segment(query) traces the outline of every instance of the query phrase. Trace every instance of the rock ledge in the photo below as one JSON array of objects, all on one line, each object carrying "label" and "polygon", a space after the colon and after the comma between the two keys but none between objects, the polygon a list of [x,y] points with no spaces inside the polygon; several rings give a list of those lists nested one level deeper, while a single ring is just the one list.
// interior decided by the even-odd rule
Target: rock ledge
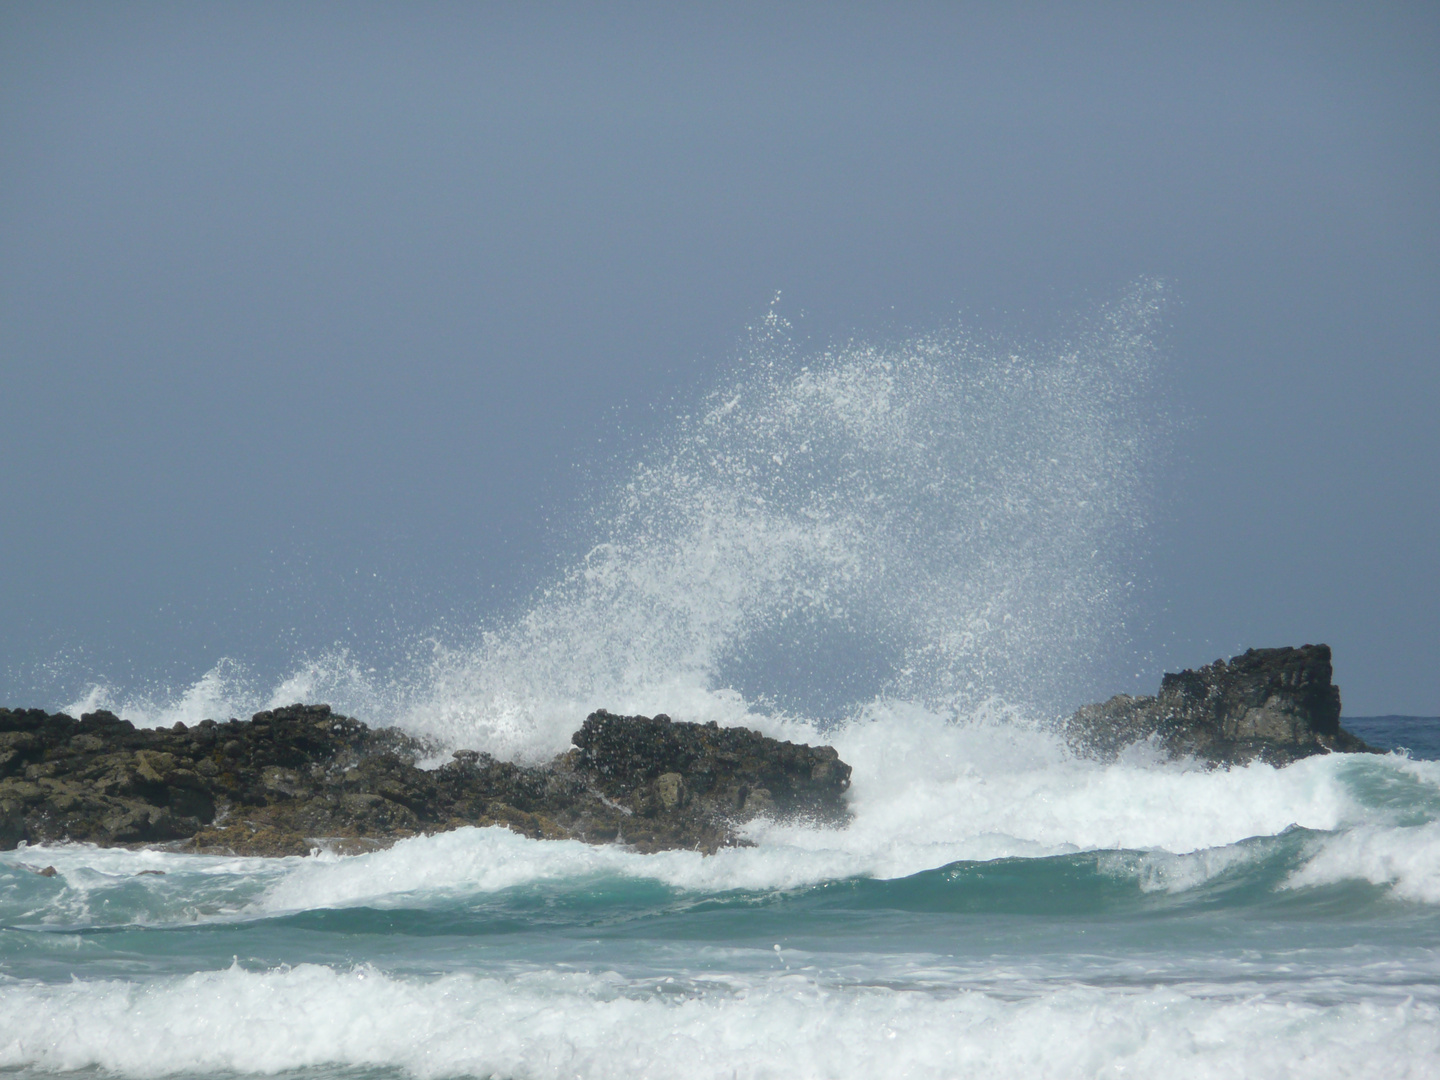
[{"label": "rock ledge", "polygon": [[0,849],[68,839],[105,845],[163,844],[186,851],[266,855],[306,854],[315,849],[363,851],[406,837],[469,825],[504,825],[532,837],[625,843],[643,852],[680,848],[710,852],[743,842],[737,827],[758,816],[800,818],[826,824],[842,823],[848,815],[843,798],[851,771],[832,748],[784,743],[745,729],[672,722],[668,717],[624,717],[596,711],[573,737],[575,748],[544,765],[526,767],[464,749],[437,770],[416,767],[434,748],[394,729],[372,729],[323,705],[296,705],[256,714],[250,721],[204,722],[192,728],[140,729],[106,711],[74,717],[35,710],[0,710]]},{"label": "rock ledge", "polygon": [[1216,765],[1243,764],[1257,759],[1278,765],[1323,752],[1374,752],[1363,741],[1340,727],[1340,690],[1335,686],[1329,645],[1306,645],[1299,647],[1252,649],[1228,661],[1219,660],[1198,669],[1165,674],[1157,696],[1118,695],[1105,703],[1084,707],[1066,721],[1066,734],[1076,750],[1111,759],[1125,747],[1149,739],[1172,757],[1190,757]]}]

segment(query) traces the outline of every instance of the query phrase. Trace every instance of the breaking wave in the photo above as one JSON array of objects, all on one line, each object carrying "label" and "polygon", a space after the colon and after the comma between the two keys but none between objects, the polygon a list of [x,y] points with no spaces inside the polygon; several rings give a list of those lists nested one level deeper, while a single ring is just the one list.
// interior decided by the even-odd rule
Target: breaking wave
[{"label": "breaking wave", "polygon": [[1289,1077],[1299,1059],[1308,1078],[1400,1074],[1440,1052],[1440,1010],[1428,1003],[1324,1005],[1211,997],[1203,986],[1122,992],[1083,987],[1056,989],[1018,1001],[991,993],[907,994],[880,987],[837,989],[802,973],[714,980],[714,986],[604,974],[534,972],[508,979],[455,974],[424,980],[399,978],[372,968],[297,967],[256,973],[237,967],[143,985],[104,981],[48,986],[0,986],[0,1009],[18,1034],[0,1042],[0,1068],[35,1066],[49,1073],[94,1068],[135,1078],[179,1074],[272,1074],[309,1067],[348,1068],[360,1075],[589,1077],[866,1076],[948,1077],[978,1073],[999,1077],[1074,1077],[1112,1070],[1124,1075]]}]

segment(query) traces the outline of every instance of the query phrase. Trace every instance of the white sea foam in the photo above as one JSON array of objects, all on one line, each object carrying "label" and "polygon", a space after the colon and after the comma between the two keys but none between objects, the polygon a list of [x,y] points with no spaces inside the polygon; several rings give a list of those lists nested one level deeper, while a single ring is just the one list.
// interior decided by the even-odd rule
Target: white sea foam
[{"label": "white sea foam", "polygon": [[1133,877],[1143,892],[1183,893],[1230,873],[1247,868],[1262,860],[1267,853],[1264,847],[1253,845],[1229,845],[1180,854],[1161,851],[1116,853],[1102,858],[1099,863],[1101,869],[1118,877]]},{"label": "white sea foam", "polygon": [[[1249,837],[1275,835],[1294,825],[1322,832],[1389,821],[1390,809],[1366,805],[1355,795],[1354,762],[1335,756],[1308,759],[1280,770],[1261,764],[1227,771],[1131,763],[1102,764],[1069,758],[1052,738],[1008,725],[959,727],[933,719],[928,725],[911,716],[891,729],[879,721],[840,734],[841,752],[859,763],[853,790],[854,822],[842,830],[760,823],[750,831],[758,846],[725,850],[708,858],[689,851],[647,855],[571,842],[531,841],[501,829],[471,830],[402,842],[391,849],[346,860],[296,863],[263,901],[267,907],[285,909],[359,903],[412,903],[429,892],[488,891],[520,884],[610,874],[653,879],[690,891],[786,888],[857,876],[897,878],[957,861],[1060,854],[1086,850],[1153,850],[1136,871],[1145,887],[1182,891],[1251,856],[1230,846]],[[1371,771],[1414,766],[1396,758],[1362,762]]]},{"label": "white sea foam", "polygon": [[[802,358],[772,315],[740,368],[699,408],[658,437],[623,481],[597,496],[589,512],[589,550],[520,613],[467,640],[426,643],[404,670],[375,674],[343,649],[313,659],[270,686],[235,663],[222,664],[180,695],[138,699],[97,691],[71,710],[107,703],[142,723],[169,724],[320,697],[371,722],[395,721],[448,743],[531,760],[557,752],[592,707],[750,726],[786,739],[832,742],[853,766],[853,824],[841,831],[755,824],[756,847],[703,860],[683,854],[647,857],[473,833],[405,844],[356,865],[318,862],[290,876],[274,895],[301,903],[350,902],[422,880],[437,888],[488,888],[557,875],[615,872],[646,875],[688,888],[780,887],[856,875],[896,878],[958,860],[1124,849],[1183,856],[1300,826],[1321,831],[1396,824],[1383,792],[1371,798],[1353,782],[1356,766],[1332,758],[1214,771],[1156,762],[1140,747],[1111,765],[1077,759],[1037,719],[1085,682],[1119,626],[1129,572],[1127,543],[1143,520],[1145,455],[1155,430],[1146,390],[1161,290],[1144,284],[1057,347],[1014,349],[955,333],[919,336],[890,345],[854,344]],[[1148,880],[1179,888],[1221,856],[1155,862]],[[1412,768],[1405,782],[1433,803],[1440,779]],[[1361,768],[1399,778],[1408,766],[1390,758]],[[425,867],[427,845],[449,845],[439,868]],[[786,682],[827,648],[832,658]],[[1420,871],[1388,876],[1400,889]]]},{"label": "white sea foam", "polygon": [[[1266,849],[1243,841],[1299,826],[1321,833],[1287,884],[1294,889],[1369,880],[1407,901],[1440,902],[1440,765],[1393,758],[1313,758],[1288,766],[1211,770],[1158,761],[1140,746],[1112,764],[1075,758],[1042,720],[1112,688],[1098,684],[1123,629],[1157,413],[1148,385],[1161,290],[1145,283],[1057,346],[1013,348],[954,332],[799,356],[778,317],[766,319],[747,358],[702,406],[653,440],[626,477],[588,505],[583,552],[521,611],[475,631],[417,636],[407,661],[378,672],[343,645],[304,659],[278,680],[228,660],[181,689],[92,687],[65,711],[110,708],[147,727],[235,716],[303,700],[508,757],[537,760],[561,749],[594,707],[754,727],[783,739],[832,742],[853,768],[852,823],[842,830],[753,822],[750,847],[707,856],[527,839],[502,829],[462,829],[350,858],[242,860],[62,845],[0,855],[5,864],[55,865],[53,879],[7,869],[0,909],[6,924],[227,921],[334,906],[418,907],[519,886],[626,877],[702,893],[790,888],[850,877],[898,878],[958,861],[1102,851],[1101,867],[1153,891],[1182,892],[1239,869]],[[604,971],[491,969],[433,977],[315,966],[47,985],[0,975],[0,1067],[53,1072],[97,1067],[117,1076],[280,1072],[320,1065],[399,1071],[417,1077],[1129,1076],[1222,1077],[1432,1076],[1440,1056],[1440,1012],[1432,1003],[1430,964],[1379,956],[1388,978],[1372,985],[1292,959],[1237,990],[1243,959],[1186,953],[1183,943],[1161,957],[1120,956],[1121,977],[1094,984],[1072,964],[1037,954],[1030,977],[962,972],[906,983],[883,957],[859,958],[847,979],[719,961],[645,980]]]},{"label": "white sea foam", "polygon": [[[215,881],[190,890],[202,898],[224,890],[224,878],[247,883],[240,900],[254,913],[349,905],[423,905],[449,896],[600,876],[643,878],[698,892],[796,887],[852,877],[898,878],[958,861],[1053,855],[1095,850],[1136,853],[1106,867],[1136,875],[1143,888],[1182,892],[1259,855],[1236,844],[1250,837],[1278,835],[1292,825],[1334,834],[1292,881],[1297,886],[1357,878],[1393,885],[1398,896],[1430,902],[1440,901],[1440,838],[1435,825],[1405,827],[1383,795],[1400,782],[1440,794],[1440,765],[1394,757],[1321,756],[1278,769],[1261,764],[1226,771],[1135,759],[1106,764],[1072,757],[1055,737],[1038,727],[996,720],[959,725],[911,709],[900,715],[879,715],[834,733],[842,756],[855,763],[851,825],[839,830],[758,821],[749,828],[756,847],[728,849],[708,858],[690,851],[640,855],[617,846],[530,840],[503,829],[469,829],[403,841],[389,850],[348,858],[245,860],[117,851],[70,845],[14,853],[9,860],[53,863],[72,892],[53,906],[68,921],[82,921],[98,896],[144,869],[166,869],[177,884],[193,873]],[[163,919],[163,898],[139,907]]]},{"label": "white sea foam", "polygon": [[1043,730],[1006,723],[951,724],[908,708],[903,714],[881,716],[834,733],[840,756],[856,765],[850,798],[857,817],[848,842],[861,843],[879,858],[895,859],[893,876],[918,869],[904,851],[907,844],[927,844],[961,858],[1103,849],[1156,849],[1179,853],[1231,844],[1247,837],[1277,833],[1292,825],[1327,831],[1368,816],[1349,781],[1349,763],[1337,757],[1311,758],[1280,770],[1262,763],[1221,771],[1146,760],[1142,754],[1107,765],[1070,755],[1060,741]]},{"label": "white sea foam", "polygon": [[1286,883],[1291,888],[1332,884],[1350,880],[1364,880],[1373,884],[1389,886],[1394,895],[1404,899],[1434,904],[1440,902],[1440,823],[1431,822],[1417,826],[1390,826],[1374,825],[1358,827],[1324,839],[1316,852]]},{"label": "white sea foam", "polygon": [[1024,1078],[1118,1076],[1301,1078],[1429,1076],[1440,1049],[1440,1010],[1426,1003],[1317,1005],[1303,1002],[1208,995],[1203,988],[1118,991],[1076,986],[1013,1001],[963,988],[927,993],[825,985],[801,974],[726,979],[718,984],[629,981],[615,974],[533,972],[503,979],[460,974],[428,979],[401,979],[364,966],[347,970],[303,965],[265,972],[224,970],[150,982],[75,981],[64,985],[0,982],[0,1066],[63,1071],[97,1067],[123,1077],[156,1077],[174,1073],[271,1073],[316,1066],[393,1067],[413,1076],[637,1077],[952,1077],[965,1074]]},{"label": "white sea foam", "polygon": [[[31,888],[0,888],[0,923],[11,925],[91,926],[121,924],[161,925],[211,920],[232,921],[245,918],[247,910],[299,860],[199,856],[151,850],[133,850],[69,843],[31,847],[0,853],[0,865],[18,872]],[[31,879],[30,872],[53,866],[56,875],[47,879]]]},{"label": "white sea foam", "polygon": [[[50,901],[48,918],[80,924],[111,910],[132,921],[163,921],[354,905],[425,905],[448,898],[529,884],[614,876],[653,880],[690,892],[784,889],[861,876],[891,880],[959,861],[1103,851],[1118,852],[1103,868],[1136,877],[1143,889],[1176,892],[1195,887],[1264,853],[1239,841],[1282,833],[1292,825],[1331,835],[1290,881],[1295,887],[1357,879],[1388,885],[1403,899],[1440,903],[1440,826],[1405,824],[1389,796],[1399,785],[1440,796],[1440,764],[1393,757],[1321,756],[1278,769],[1262,764],[1221,771],[1137,759],[1105,764],[1073,757],[1042,727],[998,720],[958,725],[909,707],[898,716],[882,713],[834,733],[842,756],[855,763],[851,824],[842,830],[758,821],[748,831],[757,846],[724,850],[709,858],[690,851],[641,855],[617,846],[530,840],[502,828],[470,829],[402,841],[393,848],[356,857],[273,860],[214,858],[64,845],[11,853],[4,860],[56,866],[67,892]],[[104,898],[146,869],[166,870],[168,877],[143,879],[153,893],[107,909]]]}]

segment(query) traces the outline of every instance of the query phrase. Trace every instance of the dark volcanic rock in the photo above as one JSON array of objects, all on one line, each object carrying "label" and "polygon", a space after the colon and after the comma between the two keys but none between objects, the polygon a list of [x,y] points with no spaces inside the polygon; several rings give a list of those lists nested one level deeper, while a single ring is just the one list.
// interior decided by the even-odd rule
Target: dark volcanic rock
[{"label": "dark volcanic rock", "polygon": [[1171,756],[1188,756],[1215,764],[1238,764],[1258,759],[1277,765],[1319,753],[1335,751],[1364,752],[1372,749],[1340,726],[1340,692],[1332,682],[1331,650],[1322,644],[1297,648],[1251,649],[1227,663],[1220,659],[1202,668],[1164,675],[1159,694],[1153,697],[1116,696],[1107,702],[1083,708],[1067,721],[1067,734],[1073,747],[1108,758],[1133,743],[1151,739]]},{"label": "dark volcanic rock", "polygon": [[577,748],[543,766],[523,766],[464,749],[435,771],[416,766],[434,748],[392,729],[373,730],[324,706],[296,706],[256,714],[251,720],[139,731],[106,711],[72,717],[0,708],[0,848],[65,839],[108,845],[170,842],[189,850],[271,855],[305,854],[320,845],[359,851],[407,836],[468,825],[504,825],[530,836],[624,842],[644,851],[686,847],[709,852],[739,842],[735,825],[758,815],[798,817],[825,823],[843,822],[850,770],[830,747],[813,748],[770,739],[751,731],[595,712],[574,738]]},{"label": "dark volcanic rock", "polygon": [[842,795],[849,785],[851,769],[830,746],[816,747],[776,741],[747,729],[673,722],[667,717],[620,717],[603,711],[592,714],[573,738],[572,766],[607,802],[628,810],[623,826],[630,841],[644,850],[691,845],[676,842],[681,835],[704,836],[704,847],[711,849],[725,843],[734,822],[761,816],[799,817],[820,823],[839,824],[847,818]]}]

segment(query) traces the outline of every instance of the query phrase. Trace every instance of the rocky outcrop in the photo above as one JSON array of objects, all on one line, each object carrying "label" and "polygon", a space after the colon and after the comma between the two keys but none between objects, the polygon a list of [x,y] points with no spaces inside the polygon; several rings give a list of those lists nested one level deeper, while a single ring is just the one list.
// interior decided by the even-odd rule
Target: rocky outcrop
[{"label": "rocky outcrop", "polygon": [[643,848],[690,846],[674,843],[674,834],[707,835],[706,848],[722,843],[727,823],[762,816],[797,818],[836,825],[848,817],[841,796],[849,785],[851,769],[830,746],[815,747],[777,741],[747,729],[671,722],[667,717],[620,717],[602,711],[592,714],[572,739],[578,749],[565,756],[565,768],[584,778],[588,789],[603,797],[603,802],[625,808],[630,840]]},{"label": "rocky outcrop", "polygon": [[469,825],[504,825],[530,836],[626,843],[644,852],[683,847],[707,852],[742,842],[737,826],[761,815],[834,823],[845,821],[850,769],[832,749],[781,742],[744,729],[593,713],[574,737],[575,748],[544,765],[524,766],[463,749],[435,770],[417,766],[436,749],[393,729],[374,730],[323,705],[295,706],[256,714],[250,721],[204,722],[192,728],[139,729],[105,711],[79,718],[35,710],[0,710],[0,848],[68,839],[105,845],[166,844],[191,851],[270,855],[305,854],[320,846],[359,851],[408,836]]},{"label": "rocky outcrop", "polygon": [[1104,703],[1084,707],[1066,722],[1066,734],[1076,750],[1110,758],[1128,746],[1148,739],[1170,756],[1192,758],[1219,765],[1241,764],[1258,759],[1277,765],[1315,754],[1336,751],[1370,751],[1370,747],[1340,726],[1340,689],[1334,685],[1330,647],[1323,645],[1249,650],[1242,655],[1191,670],[1164,675],[1158,696],[1119,695]]}]

